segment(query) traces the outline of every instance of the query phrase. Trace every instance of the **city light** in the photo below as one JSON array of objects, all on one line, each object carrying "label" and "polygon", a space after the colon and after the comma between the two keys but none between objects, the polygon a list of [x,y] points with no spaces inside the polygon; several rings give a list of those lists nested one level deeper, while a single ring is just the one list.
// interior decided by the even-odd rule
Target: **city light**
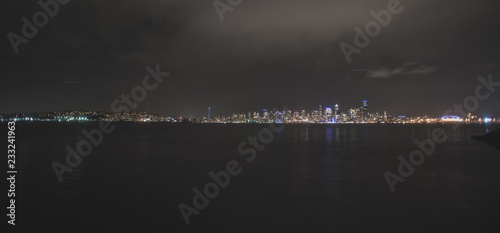
[{"label": "city light", "polygon": [[437,118],[433,118],[426,115],[414,116],[410,116],[402,115],[392,116],[385,111],[381,115],[377,112],[373,113],[369,112],[368,101],[365,100],[360,103],[359,107],[352,107],[342,108],[336,103],[333,107],[320,105],[317,109],[305,110],[290,110],[285,107],[282,111],[263,109],[260,111],[249,111],[241,113],[234,113],[228,116],[219,115],[215,116],[211,116],[211,107],[208,108],[208,116],[184,118],[181,116],[176,118],[159,114],[152,114],[148,112],[141,112],[137,111],[129,112],[107,112],[85,111],[64,111],[40,113],[13,113],[0,116],[0,121],[42,121],[75,122],[111,121],[114,122],[122,121],[129,122],[165,122],[176,123],[180,122],[201,123],[255,123],[259,124],[272,123],[282,123],[286,124],[295,123],[303,124],[301,123],[336,124],[382,124],[386,123],[395,124],[442,124],[463,123],[467,124],[480,123],[498,123],[498,117],[488,116],[486,117],[473,115],[469,112],[464,118],[454,115],[448,115]]}]

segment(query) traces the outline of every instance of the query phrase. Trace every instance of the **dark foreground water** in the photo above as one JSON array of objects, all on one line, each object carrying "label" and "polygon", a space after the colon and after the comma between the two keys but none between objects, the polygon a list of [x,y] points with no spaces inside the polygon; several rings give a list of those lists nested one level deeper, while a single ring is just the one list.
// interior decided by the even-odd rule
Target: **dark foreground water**
[{"label": "dark foreground water", "polygon": [[[66,145],[74,147],[83,137],[81,130],[98,128],[96,123],[16,123],[17,157],[17,231],[36,232],[319,232],[498,232],[500,201],[500,151],[479,142],[471,140],[469,136],[482,134],[499,127],[474,125],[453,130],[448,126],[384,125],[289,125],[249,163],[237,152],[238,145],[267,125],[216,125],[116,123],[116,131],[105,136],[102,144],[94,149],[71,174],[64,175],[64,181],[59,183],[51,167],[53,160],[65,163]],[[412,150],[418,149],[413,140],[431,137],[432,128],[444,127],[449,137],[447,142],[437,145],[435,153],[426,159],[405,182],[396,184],[396,191],[392,194],[383,175],[387,169],[397,174],[399,154],[407,158]],[[237,160],[242,168],[241,174],[232,177],[228,186],[197,215],[192,215],[190,226],[186,225],[178,208],[180,202],[192,206],[193,188],[201,189],[211,179],[208,173],[225,169],[227,161]]]}]

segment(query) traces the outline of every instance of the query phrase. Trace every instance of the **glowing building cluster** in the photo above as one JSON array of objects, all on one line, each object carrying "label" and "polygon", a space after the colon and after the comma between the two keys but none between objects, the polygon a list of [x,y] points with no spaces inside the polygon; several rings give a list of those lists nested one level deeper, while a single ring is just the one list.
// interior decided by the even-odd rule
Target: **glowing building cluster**
[{"label": "glowing building cluster", "polygon": [[261,111],[250,111],[246,113],[236,113],[229,116],[213,116],[211,107],[208,107],[207,116],[198,118],[188,118],[167,116],[160,114],[153,114],[149,113],[149,102],[147,106],[147,112],[141,112],[137,111],[135,105],[132,111],[128,112],[103,112],[83,110],[73,111],[62,111],[42,113],[15,113],[0,115],[0,122],[9,121],[40,121],[73,122],[112,121],[117,122],[121,121],[128,122],[163,122],[178,123],[176,122],[191,123],[292,123],[347,124],[387,123],[418,124],[459,123],[470,124],[474,123],[489,124],[500,123],[499,117],[485,116],[480,117],[475,116],[470,113],[463,117],[451,115],[435,118],[431,118],[425,115],[415,117],[401,116],[389,116],[385,110],[382,114],[369,112],[369,108],[368,101],[364,100],[359,107],[342,109],[337,103],[332,107],[319,105],[318,108],[311,110],[290,110],[285,107],[281,110],[272,110],[264,109]]}]

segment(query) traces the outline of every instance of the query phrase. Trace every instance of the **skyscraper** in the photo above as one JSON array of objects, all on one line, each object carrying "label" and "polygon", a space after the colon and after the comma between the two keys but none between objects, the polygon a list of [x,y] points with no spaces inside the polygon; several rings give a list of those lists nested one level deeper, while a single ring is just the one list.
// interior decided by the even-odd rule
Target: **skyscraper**
[{"label": "skyscraper", "polygon": [[325,113],[325,118],[327,122],[331,122],[332,120],[332,109],[330,108],[326,108]]},{"label": "skyscraper", "polygon": [[335,121],[339,120],[338,119],[338,117],[339,111],[338,113],[339,109],[339,105],[337,103],[334,107],[335,115],[334,113]]},{"label": "skyscraper", "polygon": [[368,105],[367,100],[364,100],[363,103],[361,111],[362,109],[362,119],[364,120],[368,120],[369,117],[368,114],[369,116],[368,111]]}]

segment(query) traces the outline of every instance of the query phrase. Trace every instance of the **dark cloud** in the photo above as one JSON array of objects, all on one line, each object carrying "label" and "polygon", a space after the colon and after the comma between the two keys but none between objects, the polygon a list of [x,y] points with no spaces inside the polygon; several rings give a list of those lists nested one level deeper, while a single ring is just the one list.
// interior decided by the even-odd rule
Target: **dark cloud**
[{"label": "dark cloud", "polygon": [[429,74],[435,72],[436,68],[425,65],[418,65],[418,63],[412,62],[407,62],[395,68],[390,68],[386,66],[381,67],[372,69],[369,69],[366,73],[366,78],[388,78],[392,76],[397,76],[420,75]]},{"label": "dark cloud", "polygon": [[[6,36],[1,45],[3,61],[2,65],[1,112],[50,110],[85,107],[106,110],[113,99],[140,83],[146,65],[161,64],[162,68],[172,73],[171,77],[147,97],[152,110],[160,113],[189,116],[204,114],[208,104],[217,114],[286,106],[290,108],[315,108],[319,104],[328,105],[339,103],[357,106],[362,99],[369,99],[373,111],[389,110],[405,114],[430,113],[439,114],[455,102],[463,100],[477,83],[475,77],[499,70],[500,35],[497,30],[500,20],[497,13],[500,5],[498,1],[434,0],[400,1],[405,10],[391,18],[391,23],[358,54],[352,55],[352,63],[347,63],[339,47],[340,42],[353,43],[355,26],[362,28],[373,19],[369,12],[387,9],[388,0],[309,0],[244,1],[231,12],[226,12],[224,22],[220,21],[211,1],[125,0],[94,0],[80,1],[74,0],[60,8],[59,12],[28,44],[20,46],[19,55],[14,53]],[[39,8],[35,1],[9,1],[2,16],[2,34],[20,33],[23,16],[31,17]],[[415,98],[413,89],[430,96]],[[488,101],[498,103],[500,97],[495,96]],[[69,86],[67,80],[80,82]],[[429,98],[441,100],[428,102]]]}]

